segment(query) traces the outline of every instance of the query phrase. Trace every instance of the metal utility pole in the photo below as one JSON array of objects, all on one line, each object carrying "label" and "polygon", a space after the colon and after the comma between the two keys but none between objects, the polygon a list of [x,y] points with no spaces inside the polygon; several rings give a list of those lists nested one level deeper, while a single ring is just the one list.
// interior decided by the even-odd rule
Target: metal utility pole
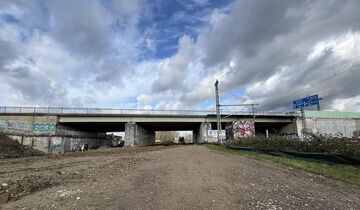
[{"label": "metal utility pole", "polygon": [[218,85],[219,81],[217,80],[216,79],[215,85],[215,89],[216,103],[216,107],[217,123],[217,138],[219,143],[220,143],[221,145],[222,141],[220,138],[221,127],[221,123],[220,118],[221,118],[220,113],[220,107],[219,96]]},{"label": "metal utility pole", "polygon": [[317,104],[317,111],[320,111],[320,100],[324,99],[323,98],[319,98],[319,102]]},{"label": "metal utility pole", "polygon": [[304,108],[302,106],[301,110],[301,114],[302,128],[302,139],[304,139],[304,135],[307,131],[307,128],[306,121]]},{"label": "metal utility pole", "polygon": [[255,110],[254,106],[259,104],[251,104],[252,110],[253,120],[255,125]]}]

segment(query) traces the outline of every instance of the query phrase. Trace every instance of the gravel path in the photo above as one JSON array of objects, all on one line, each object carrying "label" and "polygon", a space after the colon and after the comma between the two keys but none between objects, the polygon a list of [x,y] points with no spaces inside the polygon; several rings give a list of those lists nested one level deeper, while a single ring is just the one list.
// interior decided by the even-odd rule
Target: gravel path
[{"label": "gravel path", "polygon": [[78,155],[67,155],[54,158],[42,157],[0,161],[0,181],[9,183],[24,180],[29,181],[29,176],[41,180],[52,180],[55,182],[28,192],[26,196],[19,196],[18,201],[14,198],[0,207],[4,209],[360,209],[360,186],[354,185],[327,178],[300,170],[292,169],[266,161],[262,161],[213,152],[202,146],[150,147],[132,150],[116,148],[95,151]]}]

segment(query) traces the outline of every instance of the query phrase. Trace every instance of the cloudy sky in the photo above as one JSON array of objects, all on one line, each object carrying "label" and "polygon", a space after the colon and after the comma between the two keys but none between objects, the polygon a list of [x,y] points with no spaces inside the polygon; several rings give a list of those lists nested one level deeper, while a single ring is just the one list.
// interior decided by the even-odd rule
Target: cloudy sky
[{"label": "cloudy sky", "polygon": [[220,83],[221,102],[225,104],[260,102],[259,110],[292,110],[292,100],[301,97],[316,94],[323,98],[322,107],[327,110],[360,111],[360,0],[320,0],[316,1],[280,0],[265,1],[261,0],[148,0],[0,0],[0,105],[22,105],[84,107],[149,108],[158,109],[214,109],[214,83],[217,78]]}]

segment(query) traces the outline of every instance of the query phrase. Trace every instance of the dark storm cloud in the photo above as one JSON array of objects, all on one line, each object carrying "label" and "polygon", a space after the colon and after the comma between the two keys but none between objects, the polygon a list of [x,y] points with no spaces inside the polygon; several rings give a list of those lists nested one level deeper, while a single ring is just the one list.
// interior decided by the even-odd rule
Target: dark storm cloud
[{"label": "dark storm cloud", "polygon": [[15,69],[8,70],[8,74],[5,75],[4,78],[11,87],[14,94],[19,96],[27,101],[37,102],[39,104],[44,104],[44,102],[57,102],[57,104],[66,104],[66,92],[63,87],[54,85],[54,83],[46,76],[36,72],[32,72],[29,68],[25,67],[13,68]]},{"label": "dark storm cloud", "polygon": [[137,15],[140,10],[136,1],[129,3],[126,1],[90,1],[84,0],[76,1],[76,5],[72,0],[66,1],[54,1],[48,2],[48,7],[51,25],[50,35],[54,38],[72,53],[86,58],[84,59],[92,59],[99,64],[91,69],[86,69],[96,74],[94,82],[112,82],[117,79],[119,79],[119,75],[131,70],[131,64],[135,62],[139,53],[138,49],[142,42],[137,39],[137,27],[138,20]]},{"label": "dark storm cloud", "polygon": [[243,57],[251,57],[256,56],[258,50],[265,44],[273,40],[276,36],[286,34],[296,28],[301,20],[301,17],[297,16],[287,16],[288,12],[290,8],[300,7],[300,1],[295,1],[280,0],[276,1],[238,1],[232,11],[229,18],[228,18],[220,25],[212,30],[204,45],[206,56],[204,62],[207,66],[210,66],[223,61],[232,53],[235,51],[240,53]]},{"label": "dark storm cloud", "polygon": [[[360,1],[252,1],[243,1],[239,0],[228,15],[199,36],[197,44],[204,52],[203,62],[206,68],[208,77],[210,77],[221,69],[226,68],[233,59],[237,64],[235,68],[227,72],[227,76],[220,83],[225,93],[239,87],[250,88],[257,82],[263,82],[280,72],[285,67],[289,69],[286,74],[281,74],[281,84],[273,84],[270,91],[259,88],[256,92],[248,91],[246,97],[249,101],[261,101],[263,109],[276,109],[282,107],[290,107],[292,98],[279,97],[286,96],[288,92],[304,88],[308,82],[315,77],[320,79],[330,73],[327,67],[340,62],[339,58],[333,55],[331,46],[324,50],[319,58],[310,61],[308,57],[317,43],[344,36],[348,33],[358,32],[360,28],[360,13],[356,11],[360,8]],[[344,81],[350,81],[349,84],[355,84],[357,79],[351,74],[345,74],[341,79],[335,78],[321,86],[323,94],[329,104],[336,98],[354,96],[358,95],[358,91],[350,88]],[[189,88],[189,92],[185,92],[182,97],[188,103],[198,102],[201,93],[194,94]],[[315,89],[308,88],[293,97],[320,92]],[[336,71],[342,71],[339,67]]]},{"label": "dark storm cloud", "polygon": [[111,35],[110,27],[112,23],[112,18],[110,15],[99,1],[88,1],[80,0],[75,3],[72,1],[48,1],[48,9],[50,13],[52,31],[50,32],[56,39],[73,53],[88,56],[93,56],[99,58],[111,50],[111,40],[109,39]]},{"label": "dark storm cloud", "polygon": [[285,0],[265,1],[254,0],[256,1],[238,0],[231,12],[230,16],[217,26],[212,29],[209,34],[205,34],[205,42],[203,47],[206,52],[204,63],[210,66],[227,59],[225,58],[235,52],[239,56],[246,58],[257,56],[266,47],[275,47],[268,44],[274,43],[279,38],[283,43],[275,43],[278,45],[284,44],[281,49],[290,48],[299,44],[313,44],[313,40],[317,41],[325,37],[342,33],[346,30],[358,30],[360,25],[360,15],[357,11],[360,6],[360,2],[354,0],[350,1],[289,1]]},{"label": "dark storm cloud", "polygon": [[[0,1],[0,79],[16,96],[16,100],[29,101],[29,104],[43,103],[56,105],[69,103],[74,104],[73,96],[67,89],[77,92],[89,84],[93,87],[106,84],[106,88],[117,86],[122,82],[121,76],[128,72],[136,61],[139,53],[138,49],[142,40],[138,38],[137,25],[139,10],[139,5],[137,1],[120,0],[116,1],[100,1],[96,0],[86,1],[82,0],[74,2],[69,0],[55,1],[30,1],[20,0],[8,1]],[[33,61],[32,65],[23,65],[29,61]],[[83,101],[95,101],[84,98]],[[1,17],[12,17],[11,22],[9,18],[1,18]],[[60,96],[65,100],[57,100]],[[41,64],[36,63],[41,59]],[[49,55],[49,59],[44,58]],[[63,69],[58,68],[63,65]]]},{"label": "dark storm cloud", "polygon": [[19,51],[18,47],[14,46],[10,41],[5,41],[0,39],[0,74],[3,70],[4,72],[4,65],[8,64],[10,62],[18,56]]}]

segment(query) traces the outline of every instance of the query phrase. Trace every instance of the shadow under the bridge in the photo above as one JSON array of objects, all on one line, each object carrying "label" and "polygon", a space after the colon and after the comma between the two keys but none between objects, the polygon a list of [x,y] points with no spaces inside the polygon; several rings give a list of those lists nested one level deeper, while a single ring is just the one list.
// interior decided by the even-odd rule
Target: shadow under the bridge
[{"label": "shadow under the bridge", "polygon": [[136,123],[139,125],[149,130],[156,131],[183,131],[187,130],[190,131],[198,129],[201,123],[195,122],[143,122],[141,123]]},{"label": "shadow under the bridge", "polygon": [[[256,135],[261,135],[265,136],[266,134],[266,130],[268,130],[269,135],[282,135],[283,130],[281,129],[283,128],[292,124],[293,123],[283,122],[255,122],[255,131]],[[224,130],[225,130],[226,126],[228,126],[232,124],[228,122],[222,122],[221,125],[221,129]],[[217,128],[217,124],[216,122],[212,122],[211,124],[212,130],[216,130]],[[293,128],[291,132],[288,133],[292,133],[295,132],[296,128]]]},{"label": "shadow under the bridge", "polygon": [[72,122],[70,123],[59,123],[62,125],[66,126],[79,130],[87,132],[101,133],[112,132],[124,132],[125,130],[125,124],[127,123],[121,122]]}]

